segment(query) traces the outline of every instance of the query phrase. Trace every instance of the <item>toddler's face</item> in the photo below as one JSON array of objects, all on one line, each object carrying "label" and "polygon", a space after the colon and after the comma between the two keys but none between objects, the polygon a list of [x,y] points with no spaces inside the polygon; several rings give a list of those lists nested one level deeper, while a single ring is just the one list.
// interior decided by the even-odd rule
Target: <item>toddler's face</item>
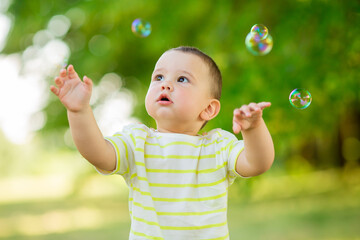
[{"label": "toddler's face", "polygon": [[199,115],[209,103],[212,98],[210,92],[210,75],[208,67],[199,56],[191,53],[187,53],[175,50],[171,50],[166,52],[161,56],[156,64],[153,72],[151,81],[145,101],[146,109],[148,113],[156,122],[159,129],[159,125],[184,126],[196,123],[203,122]]}]

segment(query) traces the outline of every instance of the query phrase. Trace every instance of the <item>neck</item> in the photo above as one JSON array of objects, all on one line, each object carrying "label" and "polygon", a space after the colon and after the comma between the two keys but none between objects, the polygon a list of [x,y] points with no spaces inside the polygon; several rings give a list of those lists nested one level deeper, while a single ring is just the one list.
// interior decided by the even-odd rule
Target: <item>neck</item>
[{"label": "neck", "polygon": [[167,133],[176,133],[190,135],[194,136],[198,135],[198,133],[202,124],[193,124],[189,126],[183,125],[177,125],[171,124],[167,125],[159,124],[157,121],[156,126],[157,124],[157,130],[158,132]]}]

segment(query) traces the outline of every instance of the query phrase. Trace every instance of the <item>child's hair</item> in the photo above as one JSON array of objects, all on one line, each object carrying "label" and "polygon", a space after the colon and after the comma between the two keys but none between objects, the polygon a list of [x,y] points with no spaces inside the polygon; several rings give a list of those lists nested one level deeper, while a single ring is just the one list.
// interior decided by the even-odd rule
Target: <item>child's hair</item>
[{"label": "child's hair", "polygon": [[183,52],[190,53],[194,54],[198,56],[207,64],[209,68],[210,74],[212,77],[211,91],[212,97],[216,98],[216,99],[220,100],[221,95],[222,83],[222,78],[221,73],[217,65],[212,58],[197,48],[188,46],[180,46],[180,47],[169,49],[172,50],[181,51]]}]

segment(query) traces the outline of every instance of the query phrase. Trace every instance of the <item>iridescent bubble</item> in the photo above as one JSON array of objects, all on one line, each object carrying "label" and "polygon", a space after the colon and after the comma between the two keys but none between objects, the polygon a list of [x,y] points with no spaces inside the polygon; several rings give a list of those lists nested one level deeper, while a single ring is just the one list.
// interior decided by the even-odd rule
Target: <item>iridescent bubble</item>
[{"label": "iridescent bubble", "polygon": [[58,61],[55,66],[55,70],[56,74],[62,69],[66,69],[66,66],[67,68],[69,62],[68,59],[69,58],[64,58],[62,59],[63,60],[59,59],[59,63]]},{"label": "iridescent bubble", "polygon": [[148,22],[139,18],[140,19],[135,19],[132,24],[132,32],[136,35],[140,37],[146,37],[150,35],[151,31],[151,24]]},{"label": "iridescent bubble", "polygon": [[311,96],[310,92],[305,89],[300,88],[296,88],[290,93],[289,97],[289,101],[292,106],[298,109],[303,109],[307,108],[310,104],[312,100],[312,96]]},{"label": "iridescent bubble", "polygon": [[252,27],[250,32],[258,36],[260,39],[261,40],[266,38],[268,34],[268,30],[267,27],[262,24],[256,24]]},{"label": "iridescent bubble", "polygon": [[268,54],[271,50],[273,46],[273,40],[271,35],[267,33],[267,37],[262,39],[260,38],[258,34],[251,32],[247,35],[247,36],[245,40],[245,44],[247,48],[253,55],[258,56],[262,56]]},{"label": "iridescent bubble", "polygon": [[65,58],[62,63],[62,68],[66,68],[68,64],[68,60],[69,59]]}]

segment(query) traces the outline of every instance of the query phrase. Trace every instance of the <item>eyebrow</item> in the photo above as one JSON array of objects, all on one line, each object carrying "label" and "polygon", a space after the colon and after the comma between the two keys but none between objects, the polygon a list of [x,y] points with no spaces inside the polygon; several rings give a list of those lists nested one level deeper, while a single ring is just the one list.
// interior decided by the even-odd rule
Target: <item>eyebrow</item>
[{"label": "eyebrow", "polygon": [[157,72],[161,72],[166,70],[162,68],[157,68],[159,69],[154,70],[152,74],[152,75]]},{"label": "eyebrow", "polygon": [[192,78],[196,80],[198,79],[196,78],[195,77],[195,76],[189,72],[187,71],[183,71],[185,70],[181,71],[188,75]]}]

